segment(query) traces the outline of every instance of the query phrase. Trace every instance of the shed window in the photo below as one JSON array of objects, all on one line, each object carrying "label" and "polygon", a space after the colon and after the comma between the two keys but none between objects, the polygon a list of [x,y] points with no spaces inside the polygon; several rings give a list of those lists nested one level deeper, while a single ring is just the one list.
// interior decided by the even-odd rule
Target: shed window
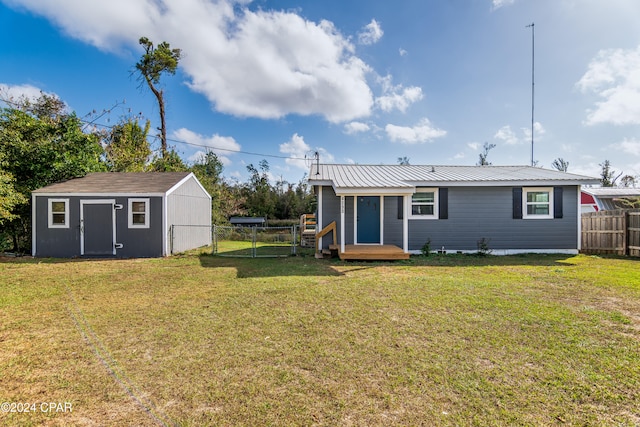
[{"label": "shed window", "polygon": [[416,219],[438,219],[438,206],[437,202],[438,198],[438,190],[431,188],[418,188],[412,196],[411,205],[411,218]]},{"label": "shed window", "polygon": [[129,199],[128,204],[128,222],[129,228],[149,228],[149,199]]},{"label": "shed window", "polygon": [[523,188],[523,210],[525,219],[542,219],[553,218],[553,188],[548,188]]},{"label": "shed window", "polygon": [[69,228],[69,199],[48,199],[48,222],[49,228]]}]

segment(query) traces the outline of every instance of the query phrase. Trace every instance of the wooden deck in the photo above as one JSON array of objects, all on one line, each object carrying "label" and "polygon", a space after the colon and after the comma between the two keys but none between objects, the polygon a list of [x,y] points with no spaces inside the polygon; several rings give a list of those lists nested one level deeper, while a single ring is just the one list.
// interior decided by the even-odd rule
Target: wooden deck
[{"label": "wooden deck", "polygon": [[337,251],[340,259],[343,260],[376,260],[380,261],[387,260],[392,260],[409,259],[410,254],[404,253],[402,249],[394,245],[345,245],[345,252],[340,252],[340,245],[330,245],[330,249]]}]

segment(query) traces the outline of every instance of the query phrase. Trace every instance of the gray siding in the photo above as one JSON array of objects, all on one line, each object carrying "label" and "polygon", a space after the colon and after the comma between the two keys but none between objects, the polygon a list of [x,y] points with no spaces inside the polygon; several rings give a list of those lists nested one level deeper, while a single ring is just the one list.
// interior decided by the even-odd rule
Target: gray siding
[{"label": "gray siding", "polygon": [[[489,249],[498,250],[577,250],[578,232],[578,190],[576,186],[564,186],[563,191],[563,218],[553,219],[513,219],[512,187],[449,187],[448,204],[448,219],[436,220],[409,219],[409,251],[418,251],[429,238],[433,249],[439,249],[444,246],[447,251],[477,251],[477,242],[483,238],[489,240]],[[398,219],[398,196],[386,196],[384,202],[384,243],[402,247],[402,219]],[[334,220],[340,222],[339,199],[331,187],[323,187],[323,226]],[[347,198],[346,220],[348,224],[345,244],[353,243],[353,205],[352,198]]]},{"label": "gray siding", "polygon": [[198,184],[192,176],[167,197],[167,237],[169,244],[169,249],[172,253],[176,253],[211,244],[211,199]]},{"label": "gray siding", "polygon": [[[122,209],[116,211],[116,241],[124,246],[116,252],[116,257],[157,257],[162,256],[162,197],[149,197],[149,229],[128,229],[128,197],[113,197],[77,196],[63,197],[35,196],[36,251],[35,255],[39,257],[71,257],[80,256],[80,200],[92,200],[115,199],[116,203],[122,205]],[[48,198],[69,198],[69,228],[48,228],[48,202]],[[143,194],[135,198],[146,198]]]}]

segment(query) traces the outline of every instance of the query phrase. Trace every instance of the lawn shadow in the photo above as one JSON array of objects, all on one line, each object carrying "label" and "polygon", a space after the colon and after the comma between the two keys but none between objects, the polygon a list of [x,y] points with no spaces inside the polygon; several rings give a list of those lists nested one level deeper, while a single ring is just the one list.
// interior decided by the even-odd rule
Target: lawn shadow
[{"label": "lawn shadow", "polygon": [[231,257],[203,254],[199,258],[201,266],[207,268],[234,268],[237,272],[237,278],[269,277],[288,276],[341,276],[345,274],[337,270],[328,262],[310,257],[263,257],[265,258]]}]

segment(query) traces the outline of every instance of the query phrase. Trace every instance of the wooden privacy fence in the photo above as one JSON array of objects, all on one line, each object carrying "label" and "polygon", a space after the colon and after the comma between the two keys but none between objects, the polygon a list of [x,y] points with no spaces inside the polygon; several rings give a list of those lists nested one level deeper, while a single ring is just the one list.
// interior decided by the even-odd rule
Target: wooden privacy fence
[{"label": "wooden privacy fence", "polygon": [[582,235],[582,252],[590,254],[606,254],[627,255],[636,257],[640,257],[640,210],[610,210],[590,213],[582,214],[581,219]]}]

